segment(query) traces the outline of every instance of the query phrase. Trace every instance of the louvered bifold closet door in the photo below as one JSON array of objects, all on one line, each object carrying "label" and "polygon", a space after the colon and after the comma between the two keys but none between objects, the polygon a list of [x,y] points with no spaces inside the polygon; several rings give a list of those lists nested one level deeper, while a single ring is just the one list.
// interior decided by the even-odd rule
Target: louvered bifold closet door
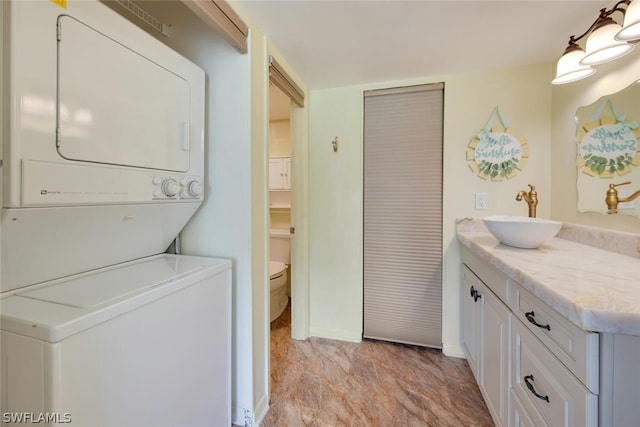
[{"label": "louvered bifold closet door", "polygon": [[441,348],[442,242],[442,213],[443,83],[364,92],[364,337]]}]

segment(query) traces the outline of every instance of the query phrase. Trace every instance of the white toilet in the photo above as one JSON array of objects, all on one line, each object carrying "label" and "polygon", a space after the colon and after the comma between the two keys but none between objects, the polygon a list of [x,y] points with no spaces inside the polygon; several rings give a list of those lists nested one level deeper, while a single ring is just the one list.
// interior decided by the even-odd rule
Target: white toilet
[{"label": "white toilet", "polygon": [[289,230],[270,229],[270,261],[269,265],[270,283],[270,322],[272,322],[280,316],[288,304],[287,285],[287,266],[290,262],[290,239]]}]

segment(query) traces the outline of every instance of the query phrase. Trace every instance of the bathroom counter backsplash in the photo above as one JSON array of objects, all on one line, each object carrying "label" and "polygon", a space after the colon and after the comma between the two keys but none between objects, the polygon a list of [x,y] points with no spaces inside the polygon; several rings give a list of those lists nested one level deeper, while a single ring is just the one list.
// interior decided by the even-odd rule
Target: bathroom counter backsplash
[{"label": "bathroom counter backsplash", "polygon": [[465,218],[457,221],[457,238],[464,246],[528,290],[583,330],[640,336],[640,235],[620,232],[573,224],[564,224],[558,236],[536,249],[521,249],[502,245],[487,229],[482,220]]}]

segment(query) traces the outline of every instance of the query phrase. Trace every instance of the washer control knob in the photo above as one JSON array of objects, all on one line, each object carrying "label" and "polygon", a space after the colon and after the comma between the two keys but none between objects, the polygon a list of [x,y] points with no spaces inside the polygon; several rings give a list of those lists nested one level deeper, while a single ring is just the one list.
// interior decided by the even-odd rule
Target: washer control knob
[{"label": "washer control knob", "polygon": [[202,186],[199,182],[194,180],[189,183],[188,188],[188,192],[190,196],[194,197],[198,197],[202,192]]},{"label": "washer control knob", "polygon": [[178,184],[175,179],[171,178],[167,178],[169,179],[165,179],[162,183],[162,190],[163,194],[167,197],[175,197],[178,193],[180,189],[179,185]]},{"label": "washer control knob", "polygon": [[162,183],[163,179],[162,177],[158,176],[154,176],[152,179],[152,184],[155,185],[160,185]]}]

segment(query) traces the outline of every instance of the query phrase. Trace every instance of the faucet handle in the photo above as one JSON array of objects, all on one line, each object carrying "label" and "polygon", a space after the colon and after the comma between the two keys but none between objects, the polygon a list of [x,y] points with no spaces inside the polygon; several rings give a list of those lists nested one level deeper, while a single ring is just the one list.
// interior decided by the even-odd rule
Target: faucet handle
[{"label": "faucet handle", "polygon": [[609,187],[611,189],[613,189],[618,186],[624,185],[631,184],[631,181],[627,181],[625,182],[624,182],[616,184],[610,184]]},{"label": "faucet handle", "polygon": [[530,186],[530,191],[535,191],[535,185],[528,184],[529,188]]}]

